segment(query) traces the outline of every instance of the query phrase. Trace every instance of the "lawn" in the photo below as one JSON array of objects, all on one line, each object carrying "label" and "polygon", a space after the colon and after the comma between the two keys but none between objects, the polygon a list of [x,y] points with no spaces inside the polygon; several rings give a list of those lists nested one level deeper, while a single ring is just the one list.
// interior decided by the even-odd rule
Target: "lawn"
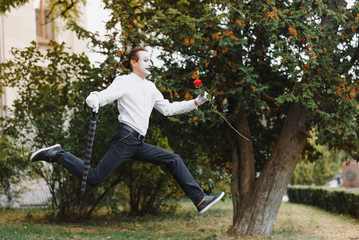
[{"label": "lawn", "polygon": [[[85,222],[77,223],[64,223],[58,224],[47,222],[43,217],[46,211],[33,209],[19,210],[10,210],[4,209],[0,210],[0,239],[9,239],[13,240],[20,239],[122,239],[236,239],[239,238],[228,238],[223,235],[230,226],[232,221],[232,207],[231,200],[221,202],[202,215],[198,215],[190,202],[181,203],[181,209],[174,215],[132,217],[106,214],[102,213]],[[359,221],[346,216],[328,213],[317,208],[291,203],[283,203],[279,211],[272,236],[253,236],[240,239],[304,239],[318,240],[323,239],[359,239]]]}]

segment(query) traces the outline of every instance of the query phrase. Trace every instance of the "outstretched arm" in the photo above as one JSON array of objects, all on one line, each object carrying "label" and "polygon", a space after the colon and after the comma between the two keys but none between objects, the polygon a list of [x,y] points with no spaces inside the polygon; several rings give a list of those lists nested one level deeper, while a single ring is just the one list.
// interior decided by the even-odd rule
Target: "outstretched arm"
[{"label": "outstretched arm", "polygon": [[184,101],[169,102],[168,100],[163,97],[162,93],[157,90],[157,98],[155,103],[154,108],[164,115],[167,116],[177,115],[197,109],[198,106],[208,101],[206,97],[202,95],[198,96],[197,98],[192,100]]}]

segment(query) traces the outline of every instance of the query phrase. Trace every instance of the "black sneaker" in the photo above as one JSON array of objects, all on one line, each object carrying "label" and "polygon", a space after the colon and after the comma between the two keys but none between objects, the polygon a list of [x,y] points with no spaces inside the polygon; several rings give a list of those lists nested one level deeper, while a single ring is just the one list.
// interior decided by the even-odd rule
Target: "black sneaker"
[{"label": "black sneaker", "polygon": [[60,145],[61,144],[57,144],[47,148],[43,148],[37,151],[31,155],[30,160],[33,162],[40,161],[55,162],[55,157],[58,152],[63,151]]},{"label": "black sneaker", "polygon": [[224,192],[221,192],[213,196],[205,196],[203,200],[197,205],[197,209],[200,214],[204,213],[207,210],[213,205],[219,201],[224,195]]}]

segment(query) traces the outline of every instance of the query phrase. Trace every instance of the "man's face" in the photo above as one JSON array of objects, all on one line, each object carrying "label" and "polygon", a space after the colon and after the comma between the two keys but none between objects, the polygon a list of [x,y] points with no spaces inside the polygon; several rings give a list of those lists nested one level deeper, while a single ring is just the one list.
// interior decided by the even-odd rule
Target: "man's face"
[{"label": "man's face", "polygon": [[148,76],[150,73],[150,69],[151,71],[152,64],[151,60],[150,55],[148,52],[144,51],[140,51],[139,53],[138,51],[139,56],[138,65],[139,66],[139,70],[146,76]]}]

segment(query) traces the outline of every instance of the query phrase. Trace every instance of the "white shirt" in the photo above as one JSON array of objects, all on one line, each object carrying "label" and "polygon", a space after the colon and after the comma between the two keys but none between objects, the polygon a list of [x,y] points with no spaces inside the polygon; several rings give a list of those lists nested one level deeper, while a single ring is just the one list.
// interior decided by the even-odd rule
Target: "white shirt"
[{"label": "white shirt", "polygon": [[193,100],[170,103],[167,99],[164,99],[162,93],[158,90],[153,82],[141,78],[132,72],[131,74],[123,75],[115,78],[111,85],[106,89],[97,93],[99,99],[100,107],[117,100],[117,105],[119,112],[118,118],[120,122],[128,125],[136,130],[142,135],[146,135],[149,124],[149,120],[151,113],[154,108],[166,116],[170,116],[187,112],[197,108]]}]

